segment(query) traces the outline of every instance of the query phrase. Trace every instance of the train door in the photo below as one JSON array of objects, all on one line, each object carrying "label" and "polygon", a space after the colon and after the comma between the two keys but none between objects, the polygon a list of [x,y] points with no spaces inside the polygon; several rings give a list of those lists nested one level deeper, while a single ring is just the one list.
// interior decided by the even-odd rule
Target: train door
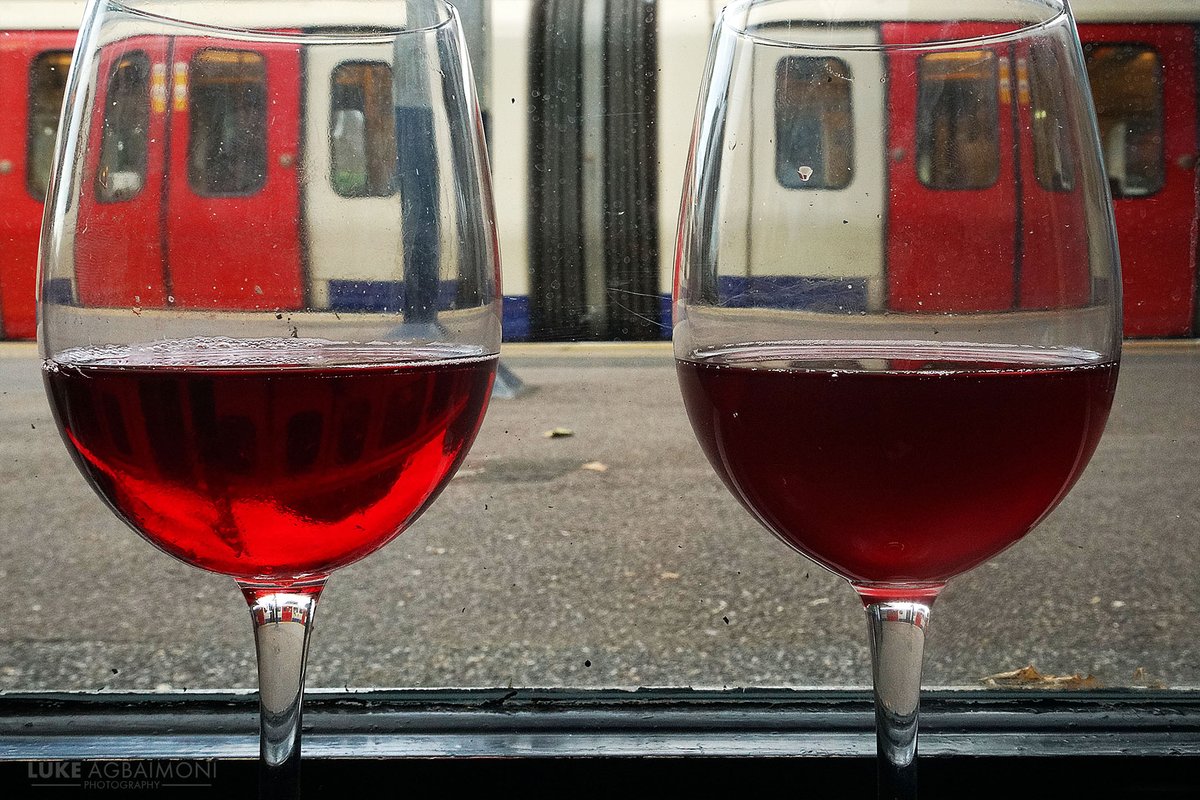
[{"label": "train door", "polygon": [[1190,25],[1087,25],[1079,26],[1100,129],[1101,143],[1113,197],[1123,271],[1125,335],[1132,337],[1187,335],[1192,330],[1196,284],[1196,254],[1193,239],[1197,208],[1196,186],[1197,119],[1194,30]]},{"label": "train door", "polygon": [[[179,37],[168,55],[173,89],[167,159],[165,234],[170,288],[175,304],[239,309],[299,308],[305,301],[297,173],[299,156],[301,54],[297,44],[263,42],[251,50],[242,42],[226,47]],[[257,277],[252,282],[241,277],[250,273]]]},{"label": "train door", "polygon": [[1013,46],[1016,78],[1012,93],[1016,102],[1016,122],[1021,141],[1017,149],[1018,168],[1017,285],[1017,306],[1034,309],[1084,306],[1092,296],[1087,212],[1083,189],[1066,132],[1081,127],[1066,116],[1077,112],[1078,106],[1069,102],[1061,82],[1060,51],[1042,44],[1021,42]]},{"label": "train door", "polygon": [[[769,284],[774,294],[782,290],[787,307],[857,312],[880,303],[883,272],[884,153],[880,140],[871,133],[880,130],[882,103],[880,92],[883,65],[877,54],[867,49],[857,53],[795,55],[757,63],[754,68],[773,72],[756,80],[755,85],[771,86],[768,96],[752,98],[756,112],[753,147],[754,158],[762,165],[749,188],[750,214],[769,215],[800,204],[806,223],[801,226],[784,224],[783,216],[770,237],[747,242],[749,283],[740,290],[753,297],[758,280]],[[878,45],[878,31],[865,27],[858,32],[860,45]],[[826,33],[816,28],[808,35],[819,40]],[[721,276],[725,282],[742,280],[737,276]]]},{"label": "train door", "polygon": [[72,31],[7,31],[0,38],[0,106],[5,110],[0,116],[0,224],[0,335],[10,338],[33,338],[36,331],[35,282],[38,239],[64,88],[75,37]]},{"label": "train door", "polygon": [[[295,47],[261,46],[256,50],[204,47],[184,38],[169,45],[142,46],[134,39],[120,56],[100,64],[106,111],[90,134],[101,146],[91,149],[80,203],[94,223],[76,234],[74,257],[79,301],[87,305],[151,307],[294,308],[303,303],[298,186],[295,172],[299,143],[298,99],[299,54]],[[271,259],[272,269],[247,268],[261,259]],[[105,234],[133,227],[138,236]],[[259,277],[249,284],[239,276],[254,273]]]},{"label": "train door", "polygon": [[[1017,214],[1015,163],[1005,155],[1013,153],[1011,70],[1007,46],[968,51],[952,50],[919,55],[900,49],[888,54],[888,101],[891,108],[912,112],[892,114],[888,136],[890,200],[888,207],[888,304],[892,309],[923,312],[1006,309],[1014,306]],[[940,25],[883,25],[884,43],[944,38],[948,32]],[[954,36],[975,36],[996,32],[985,23],[955,26]]]},{"label": "train door", "polygon": [[[305,204],[313,306],[345,310],[399,311],[401,298],[398,277],[403,275],[400,206],[395,197],[398,151],[391,46],[364,47],[354,57],[341,50],[334,54],[317,47],[307,56],[307,141],[330,143],[327,147],[311,147],[305,154],[304,168],[311,175],[328,175],[328,181],[305,181]],[[387,237],[379,222],[389,218]]]}]

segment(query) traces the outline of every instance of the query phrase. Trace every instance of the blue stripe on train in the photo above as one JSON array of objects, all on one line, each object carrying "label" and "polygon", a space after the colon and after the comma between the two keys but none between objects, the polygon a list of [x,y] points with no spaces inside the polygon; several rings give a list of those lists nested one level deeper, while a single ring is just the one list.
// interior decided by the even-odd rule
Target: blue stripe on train
[{"label": "blue stripe on train", "polygon": [[44,302],[51,305],[74,305],[73,286],[70,278],[54,278],[47,281],[44,286]]},{"label": "blue stripe on train", "polygon": [[[740,308],[750,307],[837,312],[863,311],[867,309],[867,280],[825,278],[801,276],[719,276],[717,285],[719,302],[723,307]],[[329,283],[330,310],[354,312],[401,312],[404,307],[404,283],[400,281],[335,281]],[[530,304],[527,296],[505,296],[503,306],[504,342],[528,341],[531,337]],[[438,309],[448,310],[454,307],[456,283],[444,280],[439,287]],[[671,295],[665,294],[659,298],[663,340],[671,337]]]},{"label": "blue stripe on train", "polygon": [[531,335],[530,314],[530,304],[527,296],[505,296],[503,302],[503,316],[502,320],[503,332],[503,340],[507,342],[529,341]]},{"label": "blue stripe on train", "polygon": [[[405,292],[405,283],[400,281],[340,280],[330,280],[329,285],[329,308],[334,311],[359,312],[399,312],[404,310]],[[455,306],[457,283],[453,281],[439,281],[437,305],[438,310],[449,310]]]},{"label": "blue stripe on train", "polygon": [[836,278],[801,276],[719,276],[717,286],[719,303],[722,307],[739,308],[764,308],[834,312],[851,312],[867,310],[867,280],[863,278]]},{"label": "blue stripe on train", "polygon": [[[338,312],[369,312],[398,313],[404,310],[405,286],[403,281],[330,280],[329,285],[329,309]],[[531,335],[529,301],[526,296],[505,296],[503,303],[503,321],[504,341],[527,341]],[[454,281],[441,281],[439,287],[438,310],[448,310],[454,307],[457,285]]]}]

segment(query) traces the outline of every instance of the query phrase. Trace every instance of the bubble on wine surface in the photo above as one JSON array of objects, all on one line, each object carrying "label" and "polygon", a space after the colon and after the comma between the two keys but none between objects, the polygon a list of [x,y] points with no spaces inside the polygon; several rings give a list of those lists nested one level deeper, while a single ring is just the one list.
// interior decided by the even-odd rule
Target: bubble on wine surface
[{"label": "bubble on wine surface", "polygon": [[473,360],[489,355],[482,347],[450,343],[416,343],[400,341],[340,342],[309,338],[276,338],[236,339],[228,337],[189,337],[125,345],[104,345],[72,348],[57,354],[46,362],[60,366],[97,366],[119,368],[148,367],[168,369],[175,368],[228,369],[268,368],[279,369],[342,366],[376,366]]},{"label": "bubble on wine surface", "polygon": [[[918,367],[904,366],[903,370],[944,373],[956,371],[962,363],[973,364],[971,372],[1045,368],[1068,369],[1103,363],[1104,357],[1101,353],[1076,347],[1046,347],[1005,344],[929,341],[810,340],[802,341],[749,342],[701,348],[692,351],[685,360],[764,370],[787,369],[818,370],[828,373],[836,371],[839,376],[855,372],[897,369],[896,360],[922,362]],[[993,368],[978,366],[981,362],[997,365]]]}]

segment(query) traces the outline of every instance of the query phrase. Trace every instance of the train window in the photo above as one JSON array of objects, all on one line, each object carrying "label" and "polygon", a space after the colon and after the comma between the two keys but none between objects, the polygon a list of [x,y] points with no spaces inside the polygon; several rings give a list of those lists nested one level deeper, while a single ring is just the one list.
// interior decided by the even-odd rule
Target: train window
[{"label": "train window", "polygon": [[26,182],[29,193],[39,201],[45,201],[62,103],[71,53],[67,51],[50,51],[38,55],[31,63],[29,77],[29,111],[27,137],[27,157]]},{"label": "train window", "polygon": [[96,182],[96,196],[102,203],[128,200],[140,193],[145,182],[146,173],[149,120],[149,101],[150,61],[145,53],[137,52],[125,56],[113,65],[108,84],[107,101]]},{"label": "train window", "polygon": [[190,65],[191,128],[189,139],[188,175],[191,188],[201,196],[241,196],[253,194],[264,186],[266,178],[267,146],[266,141],[266,70],[263,55],[251,51],[207,49],[195,54]]},{"label": "train window", "polygon": [[1065,140],[1067,126],[1062,118],[1066,111],[1063,93],[1065,88],[1055,77],[1062,74],[1059,68],[1057,51],[1050,48],[1038,47],[1031,50],[1027,64],[1030,95],[1030,105],[1035,179],[1041,188],[1051,191],[1072,191],[1074,184],[1075,169],[1070,148]]},{"label": "train window", "polygon": [[1084,47],[1089,79],[1091,83],[1109,181],[1115,197],[1140,197],[1156,193],[1164,183],[1163,98],[1162,64],[1158,55],[1151,47],[1135,44],[1112,44],[1090,43]]},{"label": "train window", "polygon": [[988,51],[974,51],[930,54],[920,58],[918,65],[917,152],[916,165],[919,179],[926,186],[936,189],[979,189],[991,186],[999,177],[999,129],[998,66],[995,54]]},{"label": "train window", "polygon": [[776,172],[778,181],[787,188],[842,189],[850,183],[853,173],[853,134],[851,104],[851,76],[849,67],[841,58],[789,57],[780,60],[776,72],[775,110],[776,122]]},{"label": "train window", "polygon": [[382,63],[343,63],[335,69],[332,77],[331,128],[331,181],[336,192],[343,197],[379,197],[391,195],[395,191],[394,181],[397,165],[396,126],[393,96],[391,67]]}]

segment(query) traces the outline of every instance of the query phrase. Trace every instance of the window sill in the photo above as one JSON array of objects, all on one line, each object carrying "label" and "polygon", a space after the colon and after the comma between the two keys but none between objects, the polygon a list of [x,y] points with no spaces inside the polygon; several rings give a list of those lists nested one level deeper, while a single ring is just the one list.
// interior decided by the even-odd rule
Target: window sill
[{"label": "window sill", "polygon": [[[564,779],[581,788],[602,775],[609,787],[658,780],[737,779],[740,783],[798,779],[870,793],[874,777],[873,716],[868,692],[860,690],[495,690],[312,690],[306,700],[304,743],[306,796],[343,795],[347,787],[403,774],[454,784],[484,778]],[[1040,796],[1048,784],[1069,773],[1074,797],[1088,791],[1097,796],[1193,797],[1200,788],[1200,691],[1117,690],[1068,692],[939,690],[926,692],[922,702],[921,737],[923,797],[951,794],[959,782]],[[256,742],[256,701],[253,693],[0,693],[0,783],[32,787],[48,762],[214,760],[221,789],[253,791]]]}]

